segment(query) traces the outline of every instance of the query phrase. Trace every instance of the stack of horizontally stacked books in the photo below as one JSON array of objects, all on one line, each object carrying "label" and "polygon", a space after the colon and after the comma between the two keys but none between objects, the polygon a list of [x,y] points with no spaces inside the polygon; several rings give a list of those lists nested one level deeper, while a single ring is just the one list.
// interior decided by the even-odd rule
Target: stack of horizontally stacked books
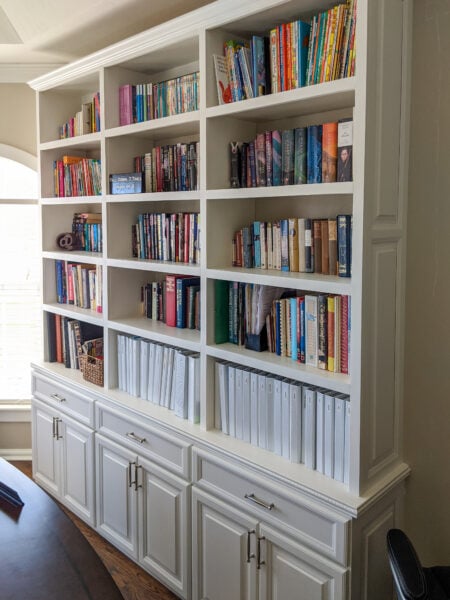
[{"label": "stack of horizontally stacked books", "polygon": [[350,423],[350,400],[349,396],[256,370],[239,366],[232,363],[219,361],[216,365],[216,413],[220,416],[216,420],[216,426],[226,434],[277,454],[293,462],[300,463],[338,481],[348,483],[349,477]]},{"label": "stack of horizontally stacked books", "polygon": [[130,394],[171,410],[180,418],[187,419],[193,423],[198,423],[200,418],[200,359],[199,354],[151,341],[138,336],[130,336],[122,334],[117,334],[118,388]]}]

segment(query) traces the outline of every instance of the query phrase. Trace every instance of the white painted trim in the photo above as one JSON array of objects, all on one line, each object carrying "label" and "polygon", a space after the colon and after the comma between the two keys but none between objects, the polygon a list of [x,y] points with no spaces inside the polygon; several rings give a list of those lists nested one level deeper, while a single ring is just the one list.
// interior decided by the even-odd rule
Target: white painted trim
[{"label": "white painted trim", "polygon": [[23,404],[4,403],[0,403],[0,423],[10,422],[14,423],[27,422],[31,422],[31,403]]},{"label": "white painted trim", "polygon": [[8,461],[32,461],[32,452],[31,448],[29,449],[0,449],[0,457]]},{"label": "white painted trim", "polygon": [[38,165],[37,156],[34,155],[14,146],[9,145],[0,143],[0,156],[20,163],[35,171],[38,169]]},{"label": "white painted trim", "polygon": [[60,63],[41,64],[29,63],[4,63],[0,65],[0,83],[26,83],[30,80],[44,75],[60,67]]}]

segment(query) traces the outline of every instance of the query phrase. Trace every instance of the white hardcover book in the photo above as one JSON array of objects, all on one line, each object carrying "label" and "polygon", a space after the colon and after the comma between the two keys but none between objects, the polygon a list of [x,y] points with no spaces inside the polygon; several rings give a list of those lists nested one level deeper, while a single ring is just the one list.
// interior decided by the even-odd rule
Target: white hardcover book
[{"label": "white hardcover book", "polygon": [[235,382],[236,368],[232,365],[228,365],[228,408],[229,430],[229,435],[236,438],[236,395]]},{"label": "white hardcover book", "polygon": [[334,420],[335,416],[334,407],[335,399],[333,393],[329,392],[324,395],[324,474],[327,476],[332,478],[334,473],[334,439],[335,433]]},{"label": "white hardcover book", "polygon": [[174,400],[175,404],[174,411],[176,416],[185,419],[187,418],[187,382],[188,378],[187,367],[187,361],[188,357],[186,353],[181,350],[177,352],[175,359],[175,395]]},{"label": "white hardcover book", "polygon": [[242,376],[242,398],[243,420],[242,439],[246,442],[250,443],[251,435],[251,384],[250,386],[251,373],[249,369],[244,369]]},{"label": "white hardcover book", "polygon": [[305,441],[304,448],[305,452],[304,457],[304,465],[311,469],[315,469],[316,437],[316,390],[312,387],[303,387],[304,392],[303,395],[304,400],[303,407],[304,408],[303,417],[305,425],[304,431],[305,435]]},{"label": "white hardcover book", "polygon": [[155,350],[154,378],[153,396],[155,404],[161,404],[161,381],[162,375],[163,353],[163,345],[157,343]]},{"label": "white hardcover book", "polygon": [[[267,449],[267,400],[266,381],[268,378],[263,372],[259,372],[258,377],[257,411],[257,444],[260,448]],[[253,414],[252,416],[252,425],[253,423]]]},{"label": "white hardcover book", "polygon": [[[214,397],[214,428],[219,431],[223,430],[222,429],[221,400],[220,394],[219,379],[219,371],[218,366],[221,362],[216,360],[214,368],[215,372],[214,383],[215,388]],[[227,379],[227,384],[226,382],[227,390],[227,403],[228,401],[228,372],[226,375]]]},{"label": "white hardcover book", "polygon": [[289,460],[290,458],[290,384],[291,382],[287,379],[283,379],[282,382],[281,392],[282,396],[281,408],[282,430],[282,456]]},{"label": "white hardcover book", "polygon": [[345,428],[345,396],[341,394],[337,394],[335,397],[335,436],[334,467],[334,472],[333,476],[335,480],[343,482],[344,480],[344,450]]},{"label": "white hardcover book", "polygon": [[196,424],[200,422],[200,358],[199,354],[192,354],[188,356],[188,420],[192,423]]},{"label": "white hardcover book", "polygon": [[171,402],[172,394],[172,389],[174,378],[174,363],[175,349],[172,347],[168,347],[168,365],[167,369],[168,373],[167,378],[167,382],[165,390],[165,398],[164,405],[169,409],[173,411],[174,407]]},{"label": "white hardcover book", "polygon": [[140,343],[140,397],[145,400],[147,400],[148,376],[148,361],[149,345],[149,341],[141,338]]},{"label": "white hardcover book", "polygon": [[274,383],[273,406],[274,410],[273,414],[274,432],[274,452],[281,456],[282,454],[282,380],[279,378],[274,378]]},{"label": "white hardcover book", "polygon": [[148,379],[148,392],[147,396],[149,401],[154,402],[153,390],[154,384],[154,369],[155,359],[156,343],[151,341],[149,349],[149,361],[148,372],[149,370]]},{"label": "white hardcover book", "polygon": [[243,374],[243,370],[239,368],[236,368],[235,373],[235,412],[236,426],[235,424],[236,430],[235,438],[243,440]]},{"label": "white hardcover book", "polygon": [[229,421],[228,416],[229,416],[228,393],[228,366],[226,363],[217,361],[215,364],[216,368],[216,379],[218,386],[218,392],[220,411],[220,420],[222,433],[229,434]]},{"label": "white hardcover book", "polygon": [[131,395],[138,397],[140,392],[139,388],[140,380],[140,338],[134,336],[131,340],[131,358],[130,362],[131,378]]},{"label": "white hardcover book", "polygon": [[350,428],[351,410],[351,406],[350,399],[348,396],[345,402],[345,427],[344,450],[344,483],[349,486],[350,464]]},{"label": "white hardcover book", "polygon": [[324,397],[325,391],[322,389],[317,389],[316,392],[316,470],[321,473],[324,473],[324,401],[325,401]]},{"label": "white hardcover book", "polygon": [[259,375],[257,371],[253,370],[250,373],[250,443],[255,446],[258,446],[258,429],[259,425],[258,418],[258,405],[259,399],[258,395],[259,387]]},{"label": "white hardcover book", "polygon": [[125,336],[118,334],[117,337],[117,365],[118,383],[118,387],[120,391],[125,391]]},{"label": "white hardcover book", "polygon": [[266,424],[266,449],[270,451],[274,452],[274,392],[275,378],[267,375],[266,380],[266,418],[265,416]]},{"label": "white hardcover book", "polygon": [[125,391],[130,394],[132,393],[132,370],[131,366],[132,354],[132,339],[129,335],[125,339],[125,359],[126,357],[125,364],[126,365],[125,372],[125,378],[126,382],[125,387]]},{"label": "white hardcover book", "polygon": [[166,390],[168,375],[169,375],[168,370],[168,357],[169,347],[164,345],[163,347],[162,366],[161,382],[160,399],[160,405],[165,407]]},{"label": "white hardcover book", "polygon": [[317,296],[311,295],[305,295],[305,347],[306,349],[305,364],[309,366],[318,367],[318,300]]},{"label": "white hardcover book", "polygon": [[296,382],[292,382],[290,385],[290,461],[297,463],[301,462],[301,446],[302,424],[302,386]]}]

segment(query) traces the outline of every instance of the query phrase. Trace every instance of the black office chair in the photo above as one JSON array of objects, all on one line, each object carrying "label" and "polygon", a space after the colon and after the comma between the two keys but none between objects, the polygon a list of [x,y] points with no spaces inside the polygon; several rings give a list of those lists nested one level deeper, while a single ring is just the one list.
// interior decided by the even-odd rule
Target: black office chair
[{"label": "black office chair", "polygon": [[387,544],[388,556],[397,594],[398,600],[450,600],[450,566],[424,568],[421,564],[413,545],[405,533],[399,529],[390,529],[387,534]]}]

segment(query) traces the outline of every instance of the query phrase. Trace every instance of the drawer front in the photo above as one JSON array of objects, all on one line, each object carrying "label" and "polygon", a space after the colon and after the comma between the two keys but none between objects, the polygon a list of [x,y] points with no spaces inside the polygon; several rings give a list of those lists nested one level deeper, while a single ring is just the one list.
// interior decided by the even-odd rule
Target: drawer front
[{"label": "drawer front", "polygon": [[189,479],[190,469],[190,444],[170,434],[164,432],[155,427],[143,423],[121,411],[98,402],[96,406],[97,416],[97,431],[108,437],[113,439],[133,450],[139,454],[150,459],[185,479]]},{"label": "drawer front", "polygon": [[34,372],[32,382],[34,397],[43,401],[56,408],[60,411],[74,418],[78,421],[90,427],[94,428],[94,399],[84,394],[40,374]]},{"label": "drawer front", "polygon": [[214,455],[214,457],[198,449],[194,449],[193,454],[194,461],[193,474],[194,483],[219,495],[223,499],[233,502],[242,509],[244,507],[262,521],[275,526],[289,535],[298,539],[303,544],[345,566],[348,562],[348,540],[351,520],[331,510],[320,508],[309,500],[296,493],[279,483],[271,482],[245,470],[245,467],[234,465],[227,459],[227,463]]}]

